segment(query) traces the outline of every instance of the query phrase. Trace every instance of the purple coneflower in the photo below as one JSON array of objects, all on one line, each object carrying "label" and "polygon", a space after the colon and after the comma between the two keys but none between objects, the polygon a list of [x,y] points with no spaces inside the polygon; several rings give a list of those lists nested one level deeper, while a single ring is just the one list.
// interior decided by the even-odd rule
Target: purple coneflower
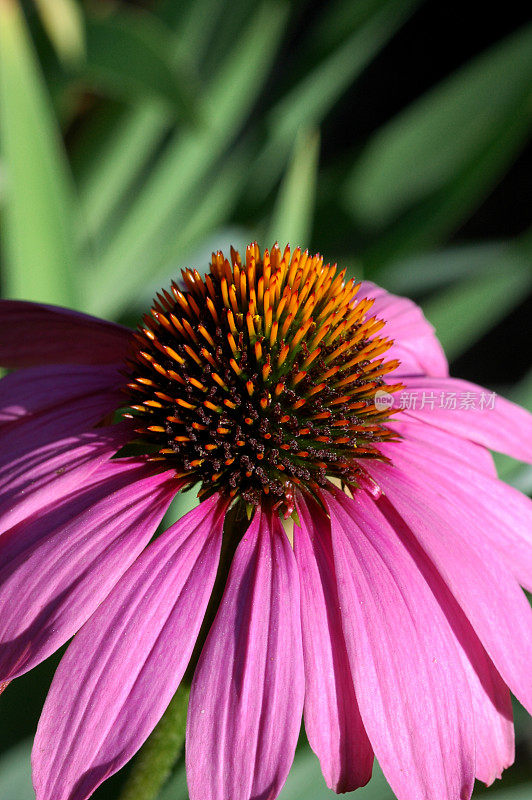
[{"label": "purple coneflower", "polygon": [[[532,612],[519,584],[532,589],[531,503],[526,497],[497,479],[489,448],[529,461],[532,457],[532,417],[524,410],[469,383],[448,377],[447,363],[434,333],[416,305],[365,282],[358,286],[308,252],[273,249],[262,254],[254,243],[244,257],[215,253],[207,275],[185,269],[182,284],[162,293],[137,332],[64,309],[17,301],[1,302],[0,363],[15,370],[1,382],[0,682],[9,683],[75,636],[56,672],[37,731],[32,762],[37,800],[83,800],[133,756],[161,717],[188,667],[219,573],[225,588],[193,674],[185,752],[191,800],[266,800],[277,797],[291,766],[303,716],[308,740],[320,760],[326,783],[340,793],[367,783],[375,754],[398,800],[457,800],[470,797],[475,776],[489,785],[513,761],[513,727],[509,688],[526,707],[532,708]],[[150,543],[175,493],[197,484],[201,504]]]}]

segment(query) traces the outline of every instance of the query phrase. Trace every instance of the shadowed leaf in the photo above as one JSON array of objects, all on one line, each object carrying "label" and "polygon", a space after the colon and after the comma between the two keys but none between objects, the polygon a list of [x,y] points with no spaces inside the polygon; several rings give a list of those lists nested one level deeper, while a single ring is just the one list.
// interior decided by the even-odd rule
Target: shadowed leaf
[{"label": "shadowed leaf", "polygon": [[421,0],[387,0],[375,4],[375,10],[368,18],[356,16],[354,29],[329,56],[315,66],[272,108],[267,117],[268,138],[263,151],[256,164],[254,180],[262,195],[269,191],[282,172],[286,160],[299,130],[318,126],[343,93],[363,71],[368,64],[405,21]]},{"label": "shadowed leaf", "polygon": [[144,12],[121,12],[108,16],[93,15],[86,19],[87,50],[85,63],[80,71],[80,76],[105,92],[137,103],[140,96],[157,97],[164,101],[181,116],[190,121],[195,119],[195,104],[192,73],[175,57],[175,48],[172,33],[156,17]]},{"label": "shadowed leaf", "polygon": [[483,270],[473,277],[463,279],[422,304],[426,316],[433,325],[449,360],[456,358],[494,326],[525,298],[532,287],[532,272],[530,268],[532,253],[532,235],[530,232],[514,242],[510,243],[489,262]]},{"label": "shadowed leaf", "polygon": [[408,108],[375,134],[363,151],[346,186],[346,201],[356,218],[367,224],[383,226],[406,209],[454,181],[456,175],[466,169],[514,124],[516,116],[523,115],[530,124],[531,115],[530,100],[532,93],[532,26],[528,26],[497,45],[457,72]]}]

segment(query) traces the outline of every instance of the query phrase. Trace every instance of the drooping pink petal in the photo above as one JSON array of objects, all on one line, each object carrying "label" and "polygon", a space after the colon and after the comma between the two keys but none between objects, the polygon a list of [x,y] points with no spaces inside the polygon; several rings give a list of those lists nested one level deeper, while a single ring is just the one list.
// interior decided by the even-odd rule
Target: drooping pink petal
[{"label": "drooping pink petal", "polygon": [[89,364],[118,364],[126,357],[133,332],[122,326],[84,314],[59,307],[24,301],[10,300],[0,300],[0,325],[3,333],[0,339],[0,365],[10,368],[16,368],[37,365],[66,363]]},{"label": "drooping pink petal", "polygon": [[304,674],[302,650],[298,575],[294,555],[279,519],[258,510],[235,554],[223,599],[201,655],[193,680],[188,715],[186,756],[188,781],[191,800],[271,800],[277,796],[291,766],[300,728],[304,694]]},{"label": "drooping pink petal", "polygon": [[479,513],[479,503],[468,505],[453,501],[452,496],[421,463],[417,473],[411,465],[403,464],[396,455],[397,466],[374,463],[367,468],[416,537],[433,562],[461,607],[504,681],[524,706],[532,711],[532,682],[530,678],[530,665],[532,661],[532,610],[516,580],[502,561],[485,535],[486,525]]},{"label": "drooping pink petal", "polygon": [[467,439],[457,437],[440,428],[435,427],[417,419],[403,415],[394,416],[390,426],[405,439],[419,442],[437,450],[447,453],[454,458],[474,466],[477,470],[493,477],[498,477],[492,454],[488,449]]},{"label": "drooping pink petal", "polygon": [[504,769],[511,765],[514,759],[514,745],[513,712],[509,690],[494,666],[467,619],[434,566],[422,549],[413,534],[384,494],[378,501],[378,506],[404,545],[409,550],[442,609],[455,635],[471,695],[475,725],[476,757],[476,777],[488,785],[501,776]]},{"label": "drooping pink petal", "polygon": [[472,790],[475,763],[473,718],[470,693],[454,636],[442,611],[413,558],[369,497],[360,490],[352,501],[342,493],[327,497],[344,634],[361,715],[376,756],[398,800],[410,800],[414,797],[426,800],[468,800]]},{"label": "drooping pink petal", "polygon": [[178,687],[191,655],[215,579],[221,543],[225,505],[216,496],[201,504],[153,542],[138,558],[74,639],[60,663],[46,701],[36,735],[32,759],[36,800],[84,800],[106,779],[130,759],[154,728]]},{"label": "drooping pink petal", "polygon": [[40,663],[69,639],[90,616],[152,537],[179,485],[171,472],[154,475],[147,465],[119,460],[105,464],[91,474],[88,486],[75,492],[61,502],[48,506],[4,533],[0,538],[0,681],[12,680]]},{"label": "drooping pink petal", "polygon": [[419,306],[407,298],[394,295],[368,281],[363,281],[356,297],[362,298],[366,297],[376,299],[369,312],[369,316],[375,316],[387,322],[381,334],[394,339],[395,343],[387,353],[387,358],[401,360],[401,365],[391,375],[394,380],[402,376],[426,374],[437,377],[448,377],[448,366],[443,349],[435,334],[433,326],[426,320]]},{"label": "drooping pink petal", "polygon": [[[50,409],[54,406],[74,402],[89,393],[110,391],[114,393],[124,380],[113,365],[48,365],[17,370],[0,380],[0,424],[7,424],[23,420],[26,416]],[[118,404],[120,396],[113,394]]]},{"label": "drooping pink petal", "polygon": [[71,408],[57,407],[49,412],[34,415],[15,424],[20,436],[16,436],[9,425],[9,432],[0,434],[0,533],[51,503],[56,502],[82,484],[100,464],[106,461],[132,437],[128,426],[120,425],[91,428],[87,421],[95,402],[100,410],[99,401],[88,398],[76,402]]},{"label": "drooping pink petal", "polygon": [[[408,379],[408,385],[404,392],[394,395],[396,405],[401,402],[401,394],[409,395],[408,404],[403,413],[407,416],[417,419],[455,435],[470,440],[493,450],[505,453],[517,459],[532,463],[532,415],[523,408],[475,384],[454,378],[445,380],[440,380],[433,378],[415,377]],[[414,396],[417,396],[416,408],[411,408]],[[445,407],[439,407],[442,397]]]},{"label": "drooping pink petal", "polygon": [[[444,503],[455,505],[457,514],[463,509],[473,510],[476,518],[481,527],[483,539],[491,545],[510,571],[525,588],[532,590],[532,500],[517,490],[494,477],[479,472],[474,466],[454,457],[452,453],[422,442],[418,439],[407,438],[397,446],[384,446],[383,451],[392,461],[414,475],[421,472],[430,476],[432,488],[436,488]],[[459,532],[475,546],[478,529],[461,526]]]},{"label": "drooping pink petal", "polygon": [[327,785],[337,792],[351,791],[366,784],[372,775],[373,752],[361,719],[352,681],[342,627],[333,558],[329,520],[316,503],[307,504],[301,496],[297,505],[301,527],[294,527],[294,550],[300,578],[301,594],[301,612],[305,674],[305,703],[304,712],[305,728],[310,745],[318,756]]},{"label": "drooping pink petal", "polygon": [[60,447],[60,443],[68,437],[72,438],[94,427],[103,417],[116,408],[122,399],[117,392],[103,390],[84,394],[71,402],[56,404],[0,428],[0,487],[10,484],[13,478],[13,471],[24,472],[34,463],[35,454],[39,453],[41,457],[51,457]]}]

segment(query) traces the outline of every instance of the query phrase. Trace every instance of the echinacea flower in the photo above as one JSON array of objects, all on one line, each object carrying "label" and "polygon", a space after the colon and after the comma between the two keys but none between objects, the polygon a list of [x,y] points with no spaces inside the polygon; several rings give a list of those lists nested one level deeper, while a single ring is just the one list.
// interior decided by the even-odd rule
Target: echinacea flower
[{"label": "echinacea flower", "polygon": [[[186,761],[191,800],[269,800],[280,792],[293,759],[302,719],[328,785],[340,793],[367,783],[375,754],[398,800],[459,800],[469,798],[475,777],[489,784],[514,760],[510,689],[528,709],[532,709],[532,612],[520,585],[532,589],[531,502],[497,479],[489,449],[532,460],[532,418],[525,410],[472,384],[449,377],[446,360],[432,329],[414,304],[366,282],[357,287],[319,257],[276,247],[262,254],[254,243],[244,256],[215,254],[206,276],[187,268],[181,284],[161,293],[138,332],[64,309],[17,301],[1,302],[0,363],[14,370],[1,383],[0,681],[5,684],[32,668],[75,635],[55,674],[37,731],[32,763],[37,800],[83,800],[133,756],[162,716],[188,666],[220,568],[225,588],[194,671],[188,714]],[[175,493],[196,484],[200,504],[150,543]]]}]

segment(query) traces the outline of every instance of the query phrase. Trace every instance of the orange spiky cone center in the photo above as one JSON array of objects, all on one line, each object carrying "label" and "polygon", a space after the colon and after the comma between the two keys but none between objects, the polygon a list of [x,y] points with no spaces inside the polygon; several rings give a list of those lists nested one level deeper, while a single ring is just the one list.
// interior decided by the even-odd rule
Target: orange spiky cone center
[{"label": "orange spiky cone center", "polygon": [[[356,299],[358,286],[317,255],[275,247],[261,254],[256,242],[246,248],[245,261],[232,248],[230,260],[220,252],[214,254],[206,276],[188,268],[182,272],[183,288],[173,282],[170,291],[162,291],[136,336],[134,353],[128,365],[130,412],[138,422],[137,433],[152,458],[161,459],[191,485],[200,483],[200,498],[218,492],[257,505],[266,501],[289,512],[295,486],[317,493],[331,477],[355,486],[362,459],[381,458],[377,444],[395,436],[386,426],[391,411],[375,407],[375,393],[384,386],[384,377],[398,365],[382,358],[393,342],[378,335],[385,323],[370,315],[372,299]],[[385,385],[386,391],[395,392],[401,385]]]}]

